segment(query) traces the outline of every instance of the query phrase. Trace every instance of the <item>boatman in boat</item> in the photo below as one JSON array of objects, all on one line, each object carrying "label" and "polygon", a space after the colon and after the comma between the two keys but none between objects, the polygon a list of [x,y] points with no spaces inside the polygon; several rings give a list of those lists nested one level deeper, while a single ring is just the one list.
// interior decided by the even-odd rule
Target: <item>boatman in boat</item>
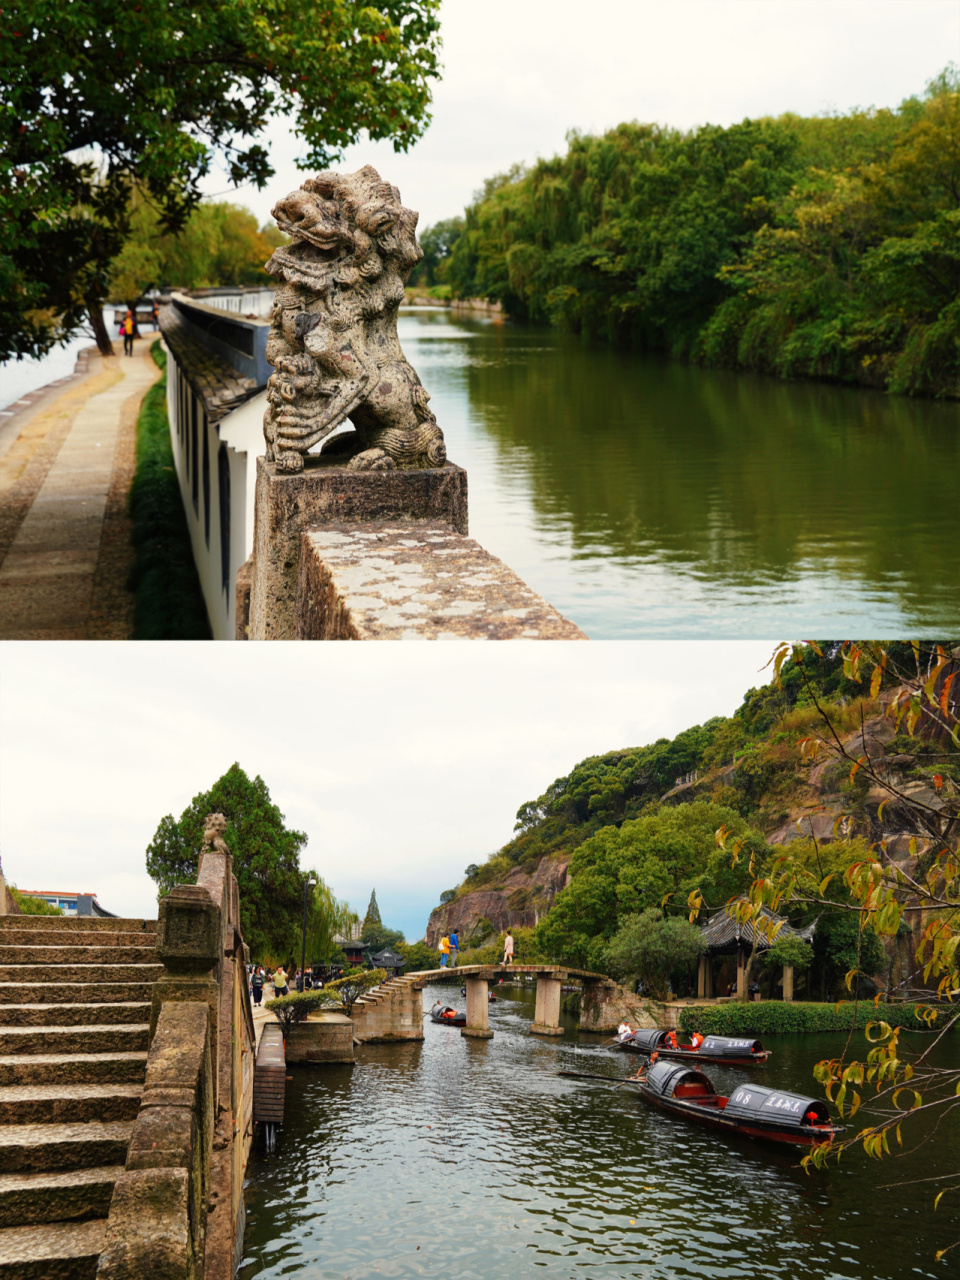
[{"label": "boatman in boat", "polygon": [[644,1061],[638,1069],[635,1075],[627,1078],[630,1080],[641,1081],[645,1079],[648,1072],[659,1059],[659,1052],[655,1050],[650,1056],[649,1061]]},{"label": "boatman in boat", "polygon": [[618,1041],[621,1043],[633,1035],[633,1031],[629,1024],[624,1021],[618,1026],[617,1035]]}]

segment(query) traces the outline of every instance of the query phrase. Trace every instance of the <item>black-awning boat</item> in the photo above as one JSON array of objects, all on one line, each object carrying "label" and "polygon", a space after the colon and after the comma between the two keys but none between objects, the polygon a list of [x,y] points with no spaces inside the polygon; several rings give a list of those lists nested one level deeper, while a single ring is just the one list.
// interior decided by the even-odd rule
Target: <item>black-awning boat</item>
[{"label": "black-awning boat", "polygon": [[435,1024],[462,1027],[466,1025],[466,1013],[455,1008],[438,1001],[429,1011],[429,1015]]},{"label": "black-awning boat", "polygon": [[667,1058],[700,1064],[739,1066],[763,1065],[770,1056],[770,1052],[764,1049],[760,1040],[755,1038],[736,1038],[711,1035],[705,1037],[698,1050],[688,1044],[678,1044],[675,1049],[667,1044],[668,1031],[655,1029],[639,1029],[631,1036],[619,1041],[615,1048],[624,1051],[649,1055],[656,1049],[661,1059]]},{"label": "black-awning boat", "polygon": [[702,1072],[671,1061],[659,1061],[650,1067],[646,1075],[639,1083],[639,1090],[647,1101],[665,1111],[732,1133],[783,1144],[813,1147],[833,1139],[844,1128],[834,1124],[824,1103],[815,1099],[753,1084],[740,1085],[729,1097],[718,1095],[712,1081]]}]

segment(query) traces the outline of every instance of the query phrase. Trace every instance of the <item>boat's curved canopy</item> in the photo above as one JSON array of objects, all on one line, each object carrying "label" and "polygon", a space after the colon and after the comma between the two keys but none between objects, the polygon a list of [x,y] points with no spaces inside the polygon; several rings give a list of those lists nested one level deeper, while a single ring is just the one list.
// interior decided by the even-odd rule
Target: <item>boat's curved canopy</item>
[{"label": "boat's curved canopy", "polygon": [[641,1048],[652,1050],[662,1045],[668,1032],[654,1028],[644,1028],[636,1031],[631,1038],[633,1043]]},{"label": "boat's curved canopy", "polygon": [[434,1018],[452,1018],[458,1016],[458,1012],[453,1006],[445,1005],[439,1001],[430,1009],[430,1016]]},{"label": "boat's curved canopy", "polygon": [[674,1061],[664,1060],[654,1064],[646,1074],[645,1083],[650,1091],[659,1096],[683,1098],[688,1093],[700,1096],[717,1094],[713,1084],[706,1075]]},{"label": "boat's curved canopy", "polygon": [[805,1124],[828,1125],[832,1123],[825,1103],[817,1099],[785,1092],[768,1087],[749,1084],[738,1086],[729,1099],[724,1113],[727,1118],[750,1120],[762,1119],[768,1121],[775,1121],[779,1124],[799,1126]]},{"label": "boat's curved canopy", "polygon": [[708,1035],[700,1045],[699,1052],[703,1054],[718,1057],[741,1057],[747,1054],[764,1052],[760,1039],[750,1038],[735,1038],[712,1035]]}]

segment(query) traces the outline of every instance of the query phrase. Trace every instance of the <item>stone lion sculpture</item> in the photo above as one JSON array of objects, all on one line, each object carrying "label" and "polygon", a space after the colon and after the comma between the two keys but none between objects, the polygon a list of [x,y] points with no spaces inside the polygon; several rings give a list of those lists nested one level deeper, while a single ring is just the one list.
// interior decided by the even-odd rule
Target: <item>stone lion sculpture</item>
[{"label": "stone lion sculpture", "polygon": [[269,379],[264,427],[268,457],[280,472],[301,472],[306,452],[349,419],[356,430],[333,439],[322,451],[358,471],[441,467],[447,459],[443,435],[428,407],[429,397],[403,353],[397,335],[397,312],[410,271],[423,255],[415,235],[418,214],[402,206],[398,189],[382,181],[376,170],[367,165],[354,174],[321,173],[275,205],[272,215],[293,241],[273,252],[265,270],[284,279],[276,294],[266,352],[276,371]]},{"label": "stone lion sculpture", "polygon": [[227,818],[221,813],[210,813],[204,818],[203,847],[224,854],[229,854],[229,850],[223,838],[227,825]]}]

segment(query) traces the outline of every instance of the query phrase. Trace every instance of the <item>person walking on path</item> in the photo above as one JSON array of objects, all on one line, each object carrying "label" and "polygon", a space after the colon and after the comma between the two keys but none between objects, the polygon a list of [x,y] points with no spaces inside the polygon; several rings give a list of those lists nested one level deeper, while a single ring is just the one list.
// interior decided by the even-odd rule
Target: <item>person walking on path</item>
[{"label": "person walking on path", "polygon": [[458,936],[455,930],[451,930],[448,940],[449,944],[450,967],[456,967],[458,958],[459,946],[459,941]]},{"label": "person walking on path", "polygon": [[512,935],[508,929],[504,942],[504,952],[502,964],[512,964],[514,955],[514,940]]},{"label": "person walking on path", "polygon": [[265,979],[261,968],[258,964],[254,969],[251,980],[251,986],[253,998],[255,1006],[260,1006],[262,1000],[264,983]]},{"label": "person walking on path", "polygon": [[124,354],[132,357],[135,332],[136,327],[133,313],[129,308],[122,322],[121,329],[123,335],[124,347]]},{"label": "person walking on path", "polygon": [[154,299],[152,305],[151,316],[154,333],[159,329],[159,305],[156,299]]},{"label": "person walking on path", "polygon": [[448,962],[450,946],[448,934],[444,934],[441,938],[438,947],[440,955],[440,967],[445,968]]},{"label": "person walking on path", "polygon": [[289,994],[288,978],[281,964],[274,973],[274,985],[276,997],[283,997]]}]

